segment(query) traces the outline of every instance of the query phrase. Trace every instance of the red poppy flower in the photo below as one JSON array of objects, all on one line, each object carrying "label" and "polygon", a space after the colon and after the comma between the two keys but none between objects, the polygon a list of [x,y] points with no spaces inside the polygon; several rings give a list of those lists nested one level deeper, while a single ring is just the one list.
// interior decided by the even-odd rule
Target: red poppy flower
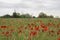
[{"label": "red poppy flower", "polygon": [[6,26],[1,26],[1,28],[6,28]]},{"label": "red poppy flower", "polygon": [[60,40],[60,38],[57,38],[57,40]]},{"label": "red poppy flower", "polygon": [[43,24],[40,26],[43,28],[47,28],[47,26]]},{"label": "red poppy flower", "polygon": [[37,33],[38,32],[31,31],[30,33],[30,37],[32,35],[36,35]]},{"label": "red poppy flower", "polygon": [[5,34],[8,35],[9,33],[9,31],[6,31]]},{"label": "red poppy flower", "polygon": [[60,29],[58,31],[60,34]]},{"label": "red poppy flower", "polygon": [[39,26],[35,26],[35,30],[39,30]]},{"label": "red poppy flower", "polygon": [[48,30],[48,27],[44,27],[43,29],[42,27],[42,32],[44,32]]}]

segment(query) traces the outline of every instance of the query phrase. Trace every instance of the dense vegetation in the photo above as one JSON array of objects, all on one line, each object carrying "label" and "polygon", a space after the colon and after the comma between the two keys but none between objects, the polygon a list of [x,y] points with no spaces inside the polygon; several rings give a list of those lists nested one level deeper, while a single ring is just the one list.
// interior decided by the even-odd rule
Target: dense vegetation
[{"label": "dense vegetation", "polygon": [[29,14],[24,14],[20,15],[20,13],[13,12],[13,14],[11,15],[7,14],[3,16],[0,16],[2,18],[54,18],[54,16],[52,15],[49,16],[47,15],[43,12],[41,12],[38,16],[38,17],[33,16]]}]

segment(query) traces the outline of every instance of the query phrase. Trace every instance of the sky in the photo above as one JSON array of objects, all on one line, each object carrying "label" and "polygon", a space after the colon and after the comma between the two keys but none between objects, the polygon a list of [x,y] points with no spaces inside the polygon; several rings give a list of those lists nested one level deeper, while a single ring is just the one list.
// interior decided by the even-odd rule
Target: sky
[{"label": "sky", "polygon": [[12,15],[12,14],[14,11],[15,9],[17,13],[18,11],[20,14],[24,14],[28,13],[33,16],[36,16],[37,17],[40,12],[43,12],[48,15],[59,16],[60,18],[60,0],[0,0],[0,16],[7,14]]}]

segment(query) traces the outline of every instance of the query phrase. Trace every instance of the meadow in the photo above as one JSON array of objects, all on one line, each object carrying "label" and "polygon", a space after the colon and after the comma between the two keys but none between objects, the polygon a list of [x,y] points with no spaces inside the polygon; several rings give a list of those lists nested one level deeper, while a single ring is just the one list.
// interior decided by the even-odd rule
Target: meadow
[{"label": "meadow", "polygon": [[60,19],[56,18],[0,18],[0,40],[60,40]]}]

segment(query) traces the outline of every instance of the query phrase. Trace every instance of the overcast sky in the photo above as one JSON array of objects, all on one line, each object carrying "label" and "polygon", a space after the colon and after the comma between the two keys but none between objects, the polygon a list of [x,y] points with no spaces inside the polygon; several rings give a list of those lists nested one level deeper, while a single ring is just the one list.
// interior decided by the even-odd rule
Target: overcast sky
[{"label": "overcast sky", "polygon": [[45,14],[50,15],[59,16],[60,18],[60,0],[0,0],[0,14],[1,16],[7,14],[13,15],[12,14],[14,11],[15,8],[16,12],[23,13],[28,13],[34,16],[39,16],[37,15],[41,12],[47,13]]}]

